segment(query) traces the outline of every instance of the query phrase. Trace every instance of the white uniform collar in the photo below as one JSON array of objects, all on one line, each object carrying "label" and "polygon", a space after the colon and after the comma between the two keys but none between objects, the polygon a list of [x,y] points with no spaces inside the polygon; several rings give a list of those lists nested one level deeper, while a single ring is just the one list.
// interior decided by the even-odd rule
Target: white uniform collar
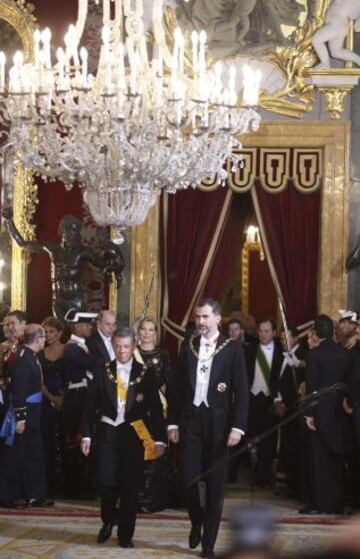
[{"label": "white uniform collar", "polygon": [[201,335],[200,342],[200,344],[205,345],[205,344],[216,345],[219,336],[219,332],[217,329],[217,331],[212,337],[208,339]]},{"label": "white uniform collar", "polygon": [[131,371],[133,363],[133,358],[131,358],[128,362],[124,363],[125,364],[118,362],[120,361],[116,360],[116,364],[117,370],[125,371],[129,373]]}]

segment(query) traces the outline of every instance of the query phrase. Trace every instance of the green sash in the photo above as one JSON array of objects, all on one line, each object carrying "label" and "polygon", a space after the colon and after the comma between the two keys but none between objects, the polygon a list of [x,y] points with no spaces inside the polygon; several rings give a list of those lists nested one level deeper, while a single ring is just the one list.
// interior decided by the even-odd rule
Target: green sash
[{"label": "green sash", "polygon": [[270,392],[270,379],[271,373],[270,368],[268,362],[260,345],[259,343],[257,350],[256,359],[258,363],[264,379],[266,383],[269,390]]}]

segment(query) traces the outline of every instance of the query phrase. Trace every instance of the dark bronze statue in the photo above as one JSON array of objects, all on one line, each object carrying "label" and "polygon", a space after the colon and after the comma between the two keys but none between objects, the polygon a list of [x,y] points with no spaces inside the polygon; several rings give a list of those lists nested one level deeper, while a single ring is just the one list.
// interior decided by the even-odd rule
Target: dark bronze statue
[{"label": "dark bronze statue", "polygon": [[349,255],[347,258],[346,263],[346,267],[349,271],[350,270],[359,266],[360,264],[360,241],[355,248]]},{"label": "dark bronze statue", "polygon": [[105,272],[106,280],[114,271],[119,286],[121,282],[121,274],[124,267],[124,259],[119,248],[115,256],[113,249],[109,255],[109,242],[107,247],[101,247],[99,251],[83,246],[80,235],[82,226],[81,221],[73,215],[67,215],[62,218],[59,224],[60,243],[55,243],[44,241],[26,241],[21,235],[14,222],[11,208],[5,208],[2,215],[6,221],[10,235],[19,246],[31,252],[47,252],[51,261],[52,305],[54,315],[62,321],[69,308],[75,308],[79,310],[85,310],[84,296],[80,286],[80,275],[83,265],[88,261]]}]

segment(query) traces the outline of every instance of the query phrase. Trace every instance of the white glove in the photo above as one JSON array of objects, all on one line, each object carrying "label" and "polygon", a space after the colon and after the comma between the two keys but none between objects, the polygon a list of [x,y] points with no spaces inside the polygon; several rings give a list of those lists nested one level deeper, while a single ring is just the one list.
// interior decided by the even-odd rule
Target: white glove
[{"label": "white glove", "polygon": [[295,355],[290,356],[287,352],[285,355],[285,358],[287,362],[287,363],[290,367],[294,367],[295,368],[299,367],[301,362],[300,361]]}]

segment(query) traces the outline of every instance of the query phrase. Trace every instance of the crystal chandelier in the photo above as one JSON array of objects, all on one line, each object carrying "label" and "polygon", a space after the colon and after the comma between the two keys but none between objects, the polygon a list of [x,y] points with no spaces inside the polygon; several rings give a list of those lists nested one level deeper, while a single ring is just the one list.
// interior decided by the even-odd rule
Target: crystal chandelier
[{"label": "crystal chandelier", "polygon": [[[69,189],[76,180],[83,190],[83,196],[97,224],[124,227],[141,224],[162,190],[172,192],[199,184],[203,178],[216,176],[220,184],[225,182],[224,160],[229,157],[238,162],[232,151],[239,143],[237,137],[258,128],[261,119],[255,108],[259,91],[260,73],[244,66],[243,93],[240,102],[236,92],[236,70],[232,65],[226,74],[220,62],[210,69],[206,65],[206,33],[192,32],[192,68],[190,72],[185,71],[186,61],[185,41],[180,29],[175,29],[173,50],[170,56],[162,27],[163,13],[163,0],[153,0],[153,25],[156,30],[152,59],[149,54],[141,0],[103,0],[103,16],[102,42],[96,75],[88,74],[88,53],[84,47],[78,50],[80,38],[73,24],[65,36],[65,49],[58,48],[56,65],[51,60],[50,29],[34,33],[35,61],[25,64],[22,52],[16,52],[7,82],[5,78],[5,56],[0,52],[0,122],[8,131],[8,137],[1,149],[5,163],[11,167],[20,162],[47,181],[62,180]],[[87,0],[79,0],[81,6],[87,10]]]}]

